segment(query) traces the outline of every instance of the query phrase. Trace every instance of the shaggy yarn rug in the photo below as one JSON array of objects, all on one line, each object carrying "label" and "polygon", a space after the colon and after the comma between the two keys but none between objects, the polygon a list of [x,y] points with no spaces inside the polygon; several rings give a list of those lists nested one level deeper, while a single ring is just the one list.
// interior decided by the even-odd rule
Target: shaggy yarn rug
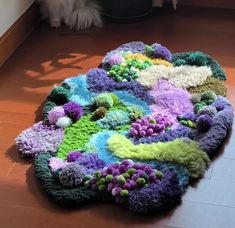
[{"label": "shaggy yarn rug", "polygon": [[224,71],[216,60],[202,52],[173,53],[165,47],[157,43],[151,45],[147,45],[141,42],[132,42],[123,45],[108,53],[104,58],[99,68],[92,69],[86,74],[65,79],[60,86],[55,87],[49,94],[45,102],[43,110],[43,120],[21,133],[16,139],[17,146],[22,156],[33,158],[36,174],[43,188],[51,199],[63,206],[79,206],[90,203],[99,202],[113,202],[134,212],[142,214],[159,213],[170,209],[180,202],[182,195],[186,190],[191,181],[201,178],[209,166],[210,162],[232,126],[234,116],[232,106],[226,98],[226,90],[224,83],[226,76]]}]

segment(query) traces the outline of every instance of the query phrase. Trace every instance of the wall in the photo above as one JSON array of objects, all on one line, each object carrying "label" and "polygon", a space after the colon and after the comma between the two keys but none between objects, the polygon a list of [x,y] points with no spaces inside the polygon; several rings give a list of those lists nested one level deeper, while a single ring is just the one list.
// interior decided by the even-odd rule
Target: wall
[{"label": "wall", "polygon": [[0,37],[4,34],[19,17],[29,8],[34,1],[35,0],[0,0]]}]

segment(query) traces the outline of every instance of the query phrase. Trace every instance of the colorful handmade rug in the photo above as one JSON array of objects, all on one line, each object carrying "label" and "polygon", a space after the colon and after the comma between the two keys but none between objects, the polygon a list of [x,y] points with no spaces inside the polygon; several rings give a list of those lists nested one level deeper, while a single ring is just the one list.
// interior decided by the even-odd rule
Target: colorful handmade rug
[{"label": "colorful handmade rug", "polygon": [[93,69],[86,74],[66,79],[61,85],[54,88],[47,97],[43,110],[43,120],[32,127],[22,132],[16,139],[16,143],[22,156],[33,158],[36,174],[43,188],[51,199],[64,206],[78,206],[94,202],[114,202],[132,211],[144,214],[161,212],[170,209],[179,202],[190,181],[201,178],[209,165],[210,160],[217,151],[232,126],[234,116],[232,106],[226,98],[226,89],[224,85],[225,74],[218,62],[205,53],[199,52],[192,52],[172,54],[166,47],[156,43],[150,46],[140,42],[133,42],[123,45],[105,56],[99,68]]}]

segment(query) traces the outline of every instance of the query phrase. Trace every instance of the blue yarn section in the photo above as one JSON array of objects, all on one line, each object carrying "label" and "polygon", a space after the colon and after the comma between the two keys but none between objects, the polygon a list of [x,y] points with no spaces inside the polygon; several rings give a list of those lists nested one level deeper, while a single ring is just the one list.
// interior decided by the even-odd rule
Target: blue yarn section
[{"label": "blue yarn section", "polygon": [[91,138],[89,143],[92,148],[94,147],[96,150],[95,152],[98,154],[99,158],[103,160],[107,165],[110,164],[114,163],[120,160],[116,157],[107,149],[107,140],[113,135],[118,133],[114,131],[101,131],[103,132],[98,132],[98,133],[93,135]]},{"label": "blue yarn section", "polygon": [[116,92],[112,92],[117,95],[119,99],[124,105],[129,106],[135,106],[139,107],[139,108],[144,110],[146,116],[147,115],[148,115],[152,113],[152,112],[146,102],[139,99],[128,92],[124,91],[114,91]]},{"label": "blue yarn section", "polygon": [[154,168],[159,169],[157,170],[162,170],[169,169],[177,174],[179,180],[179,184],[182,192],[186,192],[185,191],[189,184],[189,175],[187,169],[177,164],[167,162],[163,162],[155,161]]},{"label": "blue yarn section", "polygon": [[101,128],[108,129],[117,129],[125,125],[125,124],[129,124],[131,121],[130,116],[129,118],[129,113],[126,112],[121,110],[114,110],[116,111],[111,111],[103,118],[97,121],[97,123]]},{"label": "blue yarn section", "polygon": [[70,101],[73,101],[83,106],[88,105],[92,102],[93,96],[94,98],[95,94],[89,91],[88,88],[86,79],[86,75],[80,75],[82,76],[69,78],[64,81],[66,83],[70,86],[71,89],[70,89],[72,96],[70,97]]}]

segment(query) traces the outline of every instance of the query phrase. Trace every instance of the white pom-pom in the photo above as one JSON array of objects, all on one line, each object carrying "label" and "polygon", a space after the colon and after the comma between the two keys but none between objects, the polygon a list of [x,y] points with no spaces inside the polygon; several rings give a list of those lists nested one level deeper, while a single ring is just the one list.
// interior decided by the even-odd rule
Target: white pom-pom
[{"label": "white pom-pom", "polygon": [[61,128],[65,128],[69,127],[72,123],[72,120],[68,117],[67,116],[59,118],[57,122],[56,121],[56,126]]}]

